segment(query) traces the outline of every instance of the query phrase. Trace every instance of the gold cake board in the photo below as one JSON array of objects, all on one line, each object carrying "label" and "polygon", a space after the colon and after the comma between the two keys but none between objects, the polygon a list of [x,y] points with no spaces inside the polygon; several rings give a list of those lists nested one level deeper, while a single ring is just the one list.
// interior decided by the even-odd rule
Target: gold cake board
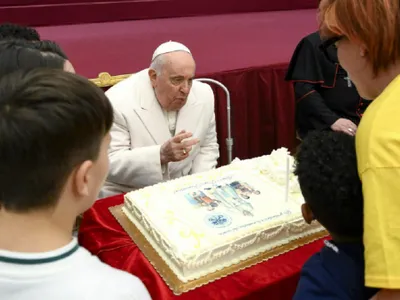
[{"label": "gold cake board", "polygon": [[160,256],[134,224],[131,222],[122,210],[123,204],[108,208],[112,215],[116,218],[119,223],[128,234],[164,280],[175,295],[179,295],[239,271],[289,251],[327,236],[329,234],[324,230],[315,234],[304,237],[291,242],[289,244],[283,245],[261,253],[248,259],[215,272],[191,281],[186,282],[182,282]]}]

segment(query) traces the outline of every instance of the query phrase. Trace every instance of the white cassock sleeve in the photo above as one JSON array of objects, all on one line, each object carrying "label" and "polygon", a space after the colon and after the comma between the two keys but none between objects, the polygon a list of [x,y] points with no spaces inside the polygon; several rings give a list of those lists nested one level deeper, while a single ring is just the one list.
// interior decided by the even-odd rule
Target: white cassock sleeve
[{"label": "white cassock sleeve", "polygon": [[208,131],[203,141],[200,141],[201,145],[200,146],[200,150],[193,161],[191,172],[192,174],[210,170],[215,168],[217,164],[217,161],[219,157],[219,146],[217,140],[216,128],[215,113],[212,113],[211,118],[208,129]]},{"label": "white cassock sleeve", "polygon": [[124,116],[118,111],[114,109],[114,122],[110,132],[111,136],[111,141],[109,151],[110,167],[107,180],[114,183],[131,187],[136,189],[155,184],[169,179],[168,170],[167,168],[162,168],[160,158],[160,145],[149,146],[147,147],[132,148],[130,135]]}]

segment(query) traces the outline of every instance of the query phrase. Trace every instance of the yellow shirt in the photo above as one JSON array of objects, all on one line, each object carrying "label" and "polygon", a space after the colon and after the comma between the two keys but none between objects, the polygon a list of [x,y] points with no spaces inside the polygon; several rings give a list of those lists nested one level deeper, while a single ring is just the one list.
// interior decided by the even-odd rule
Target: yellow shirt
[{"label": "yellow shirt", "polygon": [[400,75],[389,84],[378,98],[373,101],[364,114],[356,135],[356,144],[359,174],[363,184],[364,206],[364,233],[365,255],[365,282],[367,286],[372,287],[392,289],[400,289]]}]

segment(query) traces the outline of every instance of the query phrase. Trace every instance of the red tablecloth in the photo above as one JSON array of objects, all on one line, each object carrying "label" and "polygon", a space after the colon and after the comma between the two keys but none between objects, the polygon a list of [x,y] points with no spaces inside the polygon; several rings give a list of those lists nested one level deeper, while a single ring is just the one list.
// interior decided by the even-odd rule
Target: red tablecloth
[{"label": "red tablecloth", "polygon": [[[191,300],[202,299],[225,300],[242,299],[273,299],[280,300],[291,299],[295,291],[301,267],[308,258],[322,247],[322,239],[312,243],[229,276],[189,292],[183,294],[178,298]],[[104,262],[116,268],[127,271],[139,277],[147,287],[153,299],[167,300],[176,298],[149,262],[114,218],[109,211],[109,207],[123,203],[123,195],[117,196],[97,201],[91,209],[85,213],[79,232],[79,240],[80,244],[96,255]]]}]

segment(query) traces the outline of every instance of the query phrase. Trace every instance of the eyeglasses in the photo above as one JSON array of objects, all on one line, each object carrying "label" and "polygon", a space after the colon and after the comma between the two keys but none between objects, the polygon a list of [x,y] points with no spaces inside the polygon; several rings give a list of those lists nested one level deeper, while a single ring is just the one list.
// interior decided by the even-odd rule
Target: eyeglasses
[{"label": "eyeglasses", "polygon": [[338,63],[337,53],[336,42],[337,42],[343,38],[343,36],[337,36],[328,39],[322,42],[322,43],[319,47],[319,48],[323,53],[327,59],[328,60],[333,63]]}]

